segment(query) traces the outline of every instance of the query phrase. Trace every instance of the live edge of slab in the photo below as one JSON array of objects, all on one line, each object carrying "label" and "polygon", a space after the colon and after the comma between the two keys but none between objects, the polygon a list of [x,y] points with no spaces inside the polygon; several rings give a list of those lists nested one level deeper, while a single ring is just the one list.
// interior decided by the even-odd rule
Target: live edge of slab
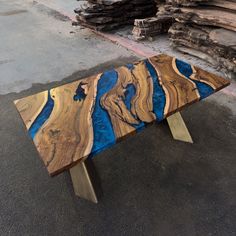
[{"label": "live edge of slab", "polygon": [[132,64],[131,64],[61,86],[15,101],[15,104],[38,151],[50,175],[55,175],[75,165],[80,161],[92,156],[113,145],[118,141],[130,134],[143,129],[147,124],[155,121],[159,122],[178,111],[186,106],[205,98],[217,91],[229,85],[229,81],[199,68],[188,64],[175,58],[163,54]]}]

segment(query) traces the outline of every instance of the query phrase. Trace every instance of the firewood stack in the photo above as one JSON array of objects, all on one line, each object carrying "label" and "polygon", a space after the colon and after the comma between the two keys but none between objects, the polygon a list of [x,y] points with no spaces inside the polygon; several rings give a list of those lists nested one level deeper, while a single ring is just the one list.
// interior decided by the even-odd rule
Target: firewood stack
[{"label": "firewood stack", "polygon": [[173,12],[173,15],[176,21],[169,30],[169,36],[173,47],[181,51],[201,58],[215,65],[221,70],[227,72],[228,77],[236,77],[236,0],[215,0],[203,1],[171,0],[172,6],[169,10]]},{"label": "firewood stack", "polygon": [[79,23],[84,26],[91,28],[95,30],[104,31],[112,30],[120,26],[129,24],[133,24],[136,18],[154,16],[156,12],[156,9],[154,0],[87,0],[82,6],[82,7],[75,10],[76,16]]}]

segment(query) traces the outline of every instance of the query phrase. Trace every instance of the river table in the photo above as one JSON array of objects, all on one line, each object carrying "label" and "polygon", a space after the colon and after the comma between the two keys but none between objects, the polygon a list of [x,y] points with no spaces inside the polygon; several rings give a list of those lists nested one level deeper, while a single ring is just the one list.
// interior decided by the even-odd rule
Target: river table
[{"label": "river table", "polygon": [[170,127],[174,137],[180,140],[192,142],[191,137],[178,111],[190,104],[202,100],[217,91],[229,85],[229,81],[225,79],[167,55],[163,54],[102,73],[61,86],[24,98],[15,101],[15,104],[38,151],[50,175],[53,176],[69,169],[71,174],[75,192],[79,196],[97,203],[97,191],[91,158],[96,154],[110,147],[128,135],[136,133],[155,121],[159,122],[167,118]]}]

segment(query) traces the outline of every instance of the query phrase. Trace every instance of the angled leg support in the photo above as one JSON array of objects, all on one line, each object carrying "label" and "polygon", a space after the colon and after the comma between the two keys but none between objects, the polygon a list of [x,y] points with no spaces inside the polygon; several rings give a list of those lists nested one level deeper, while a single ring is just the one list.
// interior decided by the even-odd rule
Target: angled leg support
[{"label": "angled leg support", "polygon": [[[101,194],[101,187],[100,189],[98,178],[96,177],[96,173],[95,168],[92,162],[93,161],[88,159],[84,161],[79,163],[75,166],[70,169],[70,173],[75,193],[78,197],[91,201],[94,203],[98,203],[98,198]],[[174,139],[185,142],[193,143],[193,141],[190,134],[180,113],[178,112],[167,118],[167,120],[168,124]]]},{"label": "angled leg support", "polygon": [[70,173],[75,193],[78,197],[91,201],[94,203],[98,203],[98,197],[101,193],[101,190],[98,182],[98,178],[96,177],[96,173],[95,168],[92,162],[92,160],[86,160],[84,161],[79,163],[75,166],[70,169]]},{"label": "angled leg support", "polygon": [[168,124],[174,139],[177,140],[190,143],[193,143],[192,137],[191,136],[181,115],[180,112],[178,112],[168,117],[167,120]]}]

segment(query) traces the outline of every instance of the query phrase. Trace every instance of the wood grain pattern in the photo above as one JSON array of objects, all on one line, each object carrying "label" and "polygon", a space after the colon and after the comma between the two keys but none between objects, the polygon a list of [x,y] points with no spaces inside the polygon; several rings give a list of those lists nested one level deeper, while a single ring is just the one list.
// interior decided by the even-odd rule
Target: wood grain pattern
[{"label": "wood grain pattern", "polygon": [[43,92],[26,98],[22,100],[16,100],[15,103],[17,106],[18,110],[20,110],[21,111],[21,115],[28,130],[30,128],[33,122],[37,117],[45,105],[47,101],[47,92]]},{"label": "wood grain pattern", "polygon": [[157,71],[159,79],[165,92],[166,98],[166,104],[164,112],[165,116],[168,114],[189,103],[198,100],[200,97],[198,91],[195,84],[178,71],[175,60],[175,58],[162,56],[158,57],[154,57],[149,60],[154,67]]},{"label": "wood grain pattern", "polygon": [[186,106],[205,98],[215,92],[229,85],[229,81],[190,65],[175,58],[165,55],[159,55],[148,59],[108,71],[101,74],[70,83],[14,102],[47,168],[50,175],[55,175],[85,159],[111,146],[121,139],[132,133],[136,132],[142,129],[149,123],[156,121],[160,121]]}]

